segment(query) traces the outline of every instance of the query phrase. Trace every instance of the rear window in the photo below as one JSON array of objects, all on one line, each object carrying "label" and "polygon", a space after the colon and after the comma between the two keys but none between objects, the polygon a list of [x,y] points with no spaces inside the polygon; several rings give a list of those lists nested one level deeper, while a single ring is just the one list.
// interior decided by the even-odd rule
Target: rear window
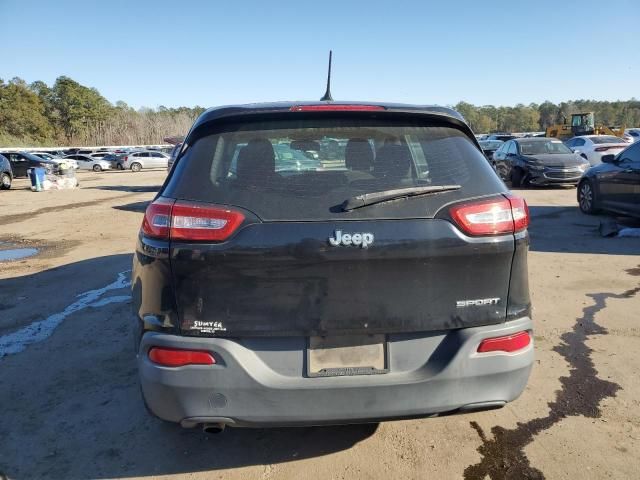
[{"label": "rear window", "polygon": [[[257,123],[228,124],[226,130],[200,138],[185,151],[164,191],[165,196],[240,207],[250,210],[264,220],[310,220],[362,218],[413,218],[433,215],[443,204],[462,198],[496,193],[505,189],[479,150],[466,134],[452,126],[432,125],[398,124],[380,119],[320,119],[316,120],[276,121]],[[347,198],[363,194],[407,187],[460,184],[460,190],[405,200],[393,201],[344,213],[340,207]]]},{"label": "rear window", "polygon": [[572,151],[559,140],[550,140],[546,141],[521,141],[519,144],[522,155],[558,154],[572,154]]},{"label": "rear window", "polygon": [[618,137],[612,136],[599,136],[595,137],[590,137],[590,139],[593,143],[597,144],[614,143],[619,143],[626,144],[626,142],[622,139]]}]

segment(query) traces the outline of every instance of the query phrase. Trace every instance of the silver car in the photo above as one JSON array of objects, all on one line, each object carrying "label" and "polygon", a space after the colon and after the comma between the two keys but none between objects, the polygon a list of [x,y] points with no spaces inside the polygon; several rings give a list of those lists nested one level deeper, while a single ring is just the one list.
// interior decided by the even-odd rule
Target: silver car
[{"label": "silver car", "polygon": [[162,168],[166,169],[169,161],[169,156],[163,152],[157,151],[138,151],[129,154],[123,158],[122,162],[125,169],[129,169],[134,172],[138,172],[145,168],[145,169],[156,168]]}]

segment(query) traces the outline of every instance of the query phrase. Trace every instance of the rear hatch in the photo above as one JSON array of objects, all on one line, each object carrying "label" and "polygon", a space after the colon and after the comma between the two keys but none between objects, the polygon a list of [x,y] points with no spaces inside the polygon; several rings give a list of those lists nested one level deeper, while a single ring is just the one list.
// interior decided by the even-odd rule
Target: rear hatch
[{"label": "rear hatch", "polygon": [[[383,112],[288,112],[219,119],[192,131],[172,173],[155,204],[160,216],[159,225],[171,224],[170,260],[179,318],[184,334],[226,336],[319,335],[434,331],[505,322],[514,247],[513,220],[509,216],[506,229],[495,228],[496,211],[509,204],[506,188],[485,160],[466,124],[442,115]],[[483,214],[492,216],[492,230],[482,231]]]}]

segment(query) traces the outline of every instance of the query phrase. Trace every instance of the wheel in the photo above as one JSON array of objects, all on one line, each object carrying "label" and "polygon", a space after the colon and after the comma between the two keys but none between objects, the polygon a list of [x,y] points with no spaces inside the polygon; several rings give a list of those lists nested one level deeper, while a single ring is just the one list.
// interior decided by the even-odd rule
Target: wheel
[{"label": "wheel", "polygon": [[141,164],[136,162],[137,163],[132,163],[130,169],[134,172],[140,172],[142,168],[142,166]]},{"label": "wheel", "polygon": [[583,213],[588,214],[593,214],[597,213],[598,209],[596,207],[596,197],[592,182],[588,179],[583,181],[578,185],[577,192],[577,197],[580,209]]},{"label": "wheel", "polygon": [[95,172],[101,172],[102,170],[101,166],[96,164],[96,166],[95,164],[92,168],[92,170]]},{"label": "wheel", "polygon": [[10,189],[12,181],[11,177],[7,173],[3,173],[0,177],[0,189]]},{"label": "wheel", "polygon": [[518,168],[514,168],[511,173],[511,184],[513,188],[517,188],[521,187],[523,182],[522,183],[523,177],[522,172],[523,171]]}]

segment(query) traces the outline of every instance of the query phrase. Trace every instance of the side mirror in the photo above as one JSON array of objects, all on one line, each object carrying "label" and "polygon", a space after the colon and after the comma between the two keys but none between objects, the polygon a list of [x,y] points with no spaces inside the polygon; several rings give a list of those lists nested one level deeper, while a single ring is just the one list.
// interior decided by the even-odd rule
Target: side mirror
[{"label": "side mirror", "polygon": [[608,154],[601,157],[602,164],[603,163],[614,163],[615,155],[613,154]]}]

